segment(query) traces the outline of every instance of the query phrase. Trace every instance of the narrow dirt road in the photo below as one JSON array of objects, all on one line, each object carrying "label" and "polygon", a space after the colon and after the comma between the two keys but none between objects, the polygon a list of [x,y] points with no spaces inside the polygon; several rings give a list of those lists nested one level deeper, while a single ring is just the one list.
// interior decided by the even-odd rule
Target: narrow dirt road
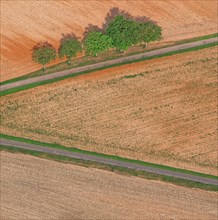
[{"label": "narrow dirt road", "polygon": [[10,140],[4,139],[0,139],[0,145],[3,146],[10,146],[22,149],[30,150],[57,155],[65,156],[69,157],[83,160],[96,162],[104,164],[109,165],[117,166],[131,169],[143,171],[150,173],[159,174],[187,180],[189,180],[206,184],[217,185],[218,185],[218,180],[216,179],[212,179],[194,175],[178,172],[163,169],[151,167],[149,166],[141,165],[129,162],[125,162],[112,159],[105,158],[88,154],[84,154],[73,152],[72,152],[65,150],[57,149],[49,147],[37,145],[21,142]]},{"label": "narrow dirt road", "polygon": [[81,67],[74,68],[69,70],[62,71],[54,73],[27,79],[25,80],[21,80],[16,82],[10,83],[0,86],[0,91],[4,91],[9,89],[26,85],[34,83],[46,81],[47,80],[59,78],[65,76],[72,74],[74,74],[85,71],[92,70],[99,68],[116,64],[122,64],[123,62],[132,61],[140,59],[154,56],[164,54],[169,52],[173,52],[185,49],[192,48],[197,46],[206,45],[206,44],[218,42],[218,37],[214,38],[188,43],[183,44],[164,48],[155,50],[154,51],[146,52],[116,59],[88,65]]}]

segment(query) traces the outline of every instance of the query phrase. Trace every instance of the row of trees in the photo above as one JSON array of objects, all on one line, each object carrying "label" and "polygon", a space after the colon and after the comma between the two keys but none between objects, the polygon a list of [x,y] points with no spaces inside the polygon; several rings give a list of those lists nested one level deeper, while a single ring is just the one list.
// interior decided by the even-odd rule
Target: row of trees
[{"label": "row of trees", "polygon": [[[65,37],[61,40],[59,49],[58,50],[58,54],[60,58],[66,57],[69,65],[73,57],[76,57],[77,54],[84,49],[87,55],[98,56],[98,54],[114,48],[119,52],[122,52],[126,50],[131,46],[140,44],[146,47],[149,42],[157,41],[162,39],[162,29],[156,24],[150,21],[145,22],[133,20],[122,15],[118,15],[112,19],[104,31],[102,30],[90,30],[85,36],[82,42],[74,35]],[[43,69],[45,69],[45,65],[53,60],[57,58],[57,53],[55,49],[50,43],[44,42],[36,45],[33,49],[32,60],[43,65]]]}]

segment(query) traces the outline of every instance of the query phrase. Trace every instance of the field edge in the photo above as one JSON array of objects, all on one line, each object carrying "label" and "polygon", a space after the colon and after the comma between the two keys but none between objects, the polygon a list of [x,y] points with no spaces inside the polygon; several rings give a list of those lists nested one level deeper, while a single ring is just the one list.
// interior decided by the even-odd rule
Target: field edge
[{"label": "field edge", "polygon": [[156,164],[148,162],[137,160],[125,158],[113,155],[98,153],[98,152],[82,150],[77,148],[70,148],[60,145],[51,143],[47,143],[33,140],[20,137],[17,137],[4,134],[0,134],[0,138],[8,139],[9,140],[18,141],[26,143],[38,145],[48,147],[64,150],[77,153],[93,155],[99,157],[117,160],[120,161],[132,163],[150,167],[162,169],[172,171],[189,174],[202,177],[213,179],[217,179],[218,181],[218,176],[193,171],[169,166],[162,165],[160,164]]},{"label": "field edge", "polygon": [[55,161],[65,163],[81,166],[89,168],[93,168],[105,170],[107,171],[116,173],[121,175],[134,176],[141,178],[144,178],[148,180],[152,180],[161,181],[166,183],[170,183],[175,185],[190,188],[194,188],[202,190],[218,192],[218,184],[217,186],[193,181],[167,176],[145,172],[127,168],[99,163],[98,162],[86,161],[78,159],[72,158],[66,156],[54,155],[47,153],[38,152],[30,150],[26,150],[18,148],[11,146],[1,146],[0,151],[4,151],[12,153],[20,153],[25,154],[44,159],[52,160]]}]

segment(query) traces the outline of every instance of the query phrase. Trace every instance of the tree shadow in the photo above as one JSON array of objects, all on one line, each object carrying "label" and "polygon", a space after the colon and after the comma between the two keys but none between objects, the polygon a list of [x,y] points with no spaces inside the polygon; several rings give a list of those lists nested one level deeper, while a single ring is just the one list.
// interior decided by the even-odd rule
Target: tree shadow
[{"label": "tree shadow", "polygon": [[143,23],[150,22],[154,24],[157,24],[157,22],[148,17],[144,16],[135,16],[137,17],[133,17],[133,18],[135,21]]},{"label": "tree shadow", "polygon": [[72,33],[68,33],[66,34],[62,33],[61,36],[62,36],[60,40],[60,44],[61,44],[66,40],[71,39],[75,39],[79,41],[80,39],[75,33],[71,32]]},{"label": "tree shadow", "polygon": [[114,7],[110,9],[105,18],[103,23],[102,24],[102,28],[101,28],[97,26],[92,24],[88,24],[88,25],[89,26],[85,27],[85,31],[83,34],[83,39],[85,39],[88,33],[93,31],[97,31],[100,32],[105,33],[107,28],[111,22],[115,17],[119,15],[123,16],[128,19],[131,20],[133,20],[137,22],[143,23],[150,22],[156,24],[158,23],[152,20],[148,17],[144,16],[132,16],[131,14],[124,10],[122,10],[117,7]]},{"label": "tree shadow", "polygon": [[48,48],[55,49],[53,45],[47,41],[42,41],[38,42],[35,46],[32,47],[31,51],[34,51],[40,49],[38,48],[43,48],[47,47]]},{"label": "tree shadow", "polygon": [[103,22],[102,24],[102,28],[105,32],[108,26],[111,22],[116,16],[121,15],[129,19],[131,19],[134,17],[132,16],[127,12],[118,8],[119,7],[114,7],[110,9],[105,18],[104,24]]},{"label": "tree shadow", "polygon": [[122,10],[117,7],[114,7],[110,9],[105,18],[105,20],[102,24],[102,31],[105,32],[107,28],[110,23],[115,17],[120,15],[123,16],[128,19],[133,20],[137,22],[143,22],[143,23],[147,22],[151,22],[155,24],[156,24],[156,22],[152,20],[148,17],[144,16],[133,16],[129,13],[124,10]]},{"label": "tree shadow", "polygon": [[85,27],[85,32],[83,34],[83,39],[85,39],[88,33],[94,31],[98,32],[102,32],[102,28],[101,28],[96,25],[90,24],[89,23],[87,27]]}]

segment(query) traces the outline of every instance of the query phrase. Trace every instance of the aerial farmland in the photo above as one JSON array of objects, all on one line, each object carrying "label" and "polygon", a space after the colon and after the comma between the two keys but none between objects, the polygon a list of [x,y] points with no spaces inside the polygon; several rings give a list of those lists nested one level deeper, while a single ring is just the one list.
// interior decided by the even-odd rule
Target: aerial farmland
[{"label": "aerial farmland", "polygon": [[218,2],[202,0],[196,1],[151,0],[127,1],[110,0],[106,1],[95,0],[87,1],[10,1],[2,0],[1,5],[1,73],[0,84],[1,96],[0,127],[1,133],[0,142],[1,176],[0,219],[28,220],[33,219],[85,219],[144,219],[218,219],[218,185],[217,90],[218,38],[217,28]]},{"label": "aerial farmland", "polygon": [[[107,14],[112,7],[117,7],[130,13],[134,16],[145,16],[159,23],[163,30],[164,41],[170,43],[177,40],[212,34],[217,32],[217,1],[200,1],[196,2],[192,1],[155,1],[150,0],[145,2],[144,0],[138,1],[120,1],[116,0],[108,1],[95,1],[80,1],[51,1],[23,1],[1,1],[1,39],[2,49],[1,53],[2,58],[1,63],[1,81],[3,81],[17,77],[39,69],[39,65],[33,63],[31,59],[31,49],[37,42],[49,40],[57,49],[60,37],[64,34],[73,32],[81,38],[85,29],[90,24],[101,27]],[[59,60],[51,64],[61,61]]]},{"label": "aerial farmland", "polygon": [[[100,71],[74,79],[74,78],[44,86],[2,97],[1,120],[2,118],[1,128],[5,134],[27,138],[39,141],[43,140],[50,143],[54,142],[64,146],[71,147],[77,146],[82,149],[120,156],[129,158],[161,163],[168,165],[216,174],[216,156],[217,152],[216,119],[217,112],[216,103],[216,80],[217,47],[186,54],[173,55],[169,64],[168,58],[162,58]],[[31,99],[28,97],[31,92]]]},{"label": "aerial farmland", "polygon": [[[106,171],[93,169],[67,164],[60,163],[26,155],[6,153],[1,154],[2,178],[1,189],[3,193],[1,197],[2,204],[1,209],[3,219],[35,219],[87,219],[91,218],[98,219],[138,219],[142,217],[145,219],[151,219],[172,218],[181,219],[181,217],[188,219],[215,219],[218,214],[216,207],[217,203],[217,193],[185,188],[156,181],[151,181],[135,177],[124,176]],[[46,170],[43,172],[37,172],[40,170]]]}]

